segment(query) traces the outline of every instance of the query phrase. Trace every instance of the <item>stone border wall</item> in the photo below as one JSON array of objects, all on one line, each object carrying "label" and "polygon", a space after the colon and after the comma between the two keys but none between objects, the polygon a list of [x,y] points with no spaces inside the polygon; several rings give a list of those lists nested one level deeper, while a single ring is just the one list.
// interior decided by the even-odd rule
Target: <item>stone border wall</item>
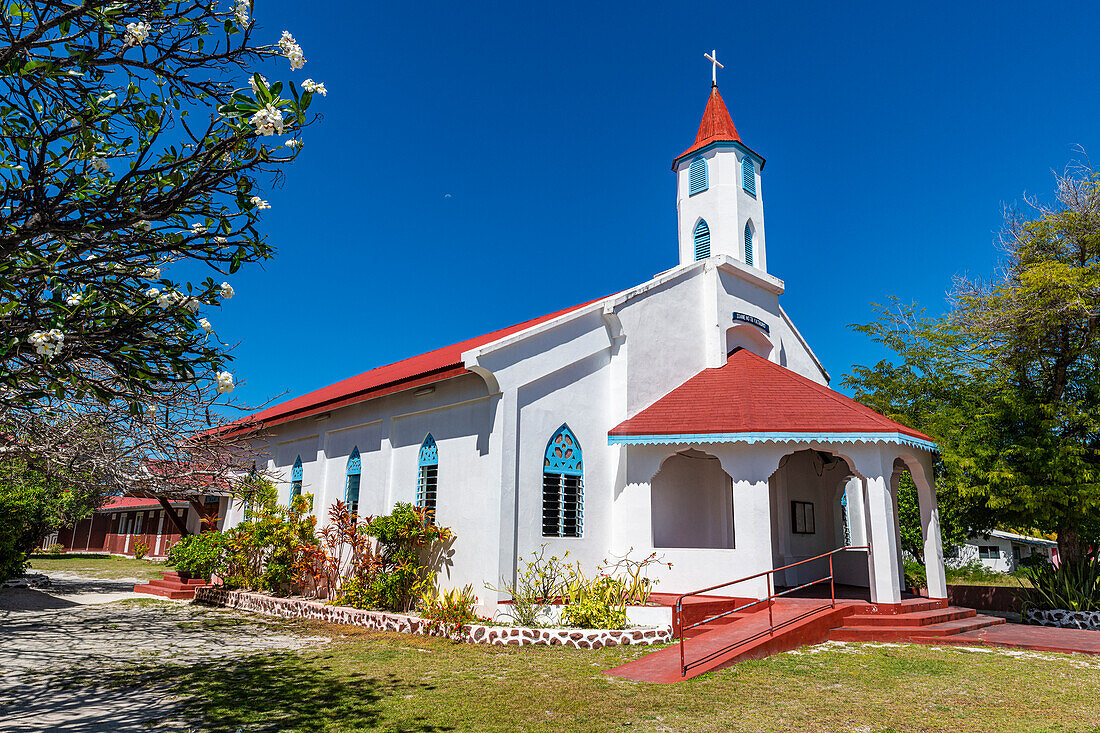
[{"label": "stone border wall", "polygon": [[1100,630],[1100,611],[1076,611],[1059,609],[1049,610],[1042,610],[1029,608],[1024,617],[1025,623],[1043,626],[1092,630]]},{"label": "stone border wall", "polygon": [[[282,598],[206,586],[197,588],[195,602],[287,618],[306,619],[361,626],[376,630],[444,637],[444,632],[436,625],[419,617],[386,612],[363,610],[298,599]],[[505,645],[556,645],[587,649],[598,649],[606,646],[663,644],[672,641],[672,627],[615,630],[599,629],[565,629],[470,625],[462,628],[453,638],[470,643]]]}]

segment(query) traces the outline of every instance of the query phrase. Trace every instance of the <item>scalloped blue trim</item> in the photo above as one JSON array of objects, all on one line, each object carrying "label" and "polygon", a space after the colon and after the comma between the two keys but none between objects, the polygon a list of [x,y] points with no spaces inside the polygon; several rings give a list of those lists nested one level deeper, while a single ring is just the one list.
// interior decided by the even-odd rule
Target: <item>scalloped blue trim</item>
[{"label": "scalloped blue trim", "polygon": [[677,434],[659,435],[620,436],[608,435],[608,445],[645,445],[707,443],[745,443],[750,444],[771,442],[775,443],[786,442],[891,443],[911,446],[938,453],[936,443],[898,433],[807,433],[785,432],[749,432],[744,433]]}]

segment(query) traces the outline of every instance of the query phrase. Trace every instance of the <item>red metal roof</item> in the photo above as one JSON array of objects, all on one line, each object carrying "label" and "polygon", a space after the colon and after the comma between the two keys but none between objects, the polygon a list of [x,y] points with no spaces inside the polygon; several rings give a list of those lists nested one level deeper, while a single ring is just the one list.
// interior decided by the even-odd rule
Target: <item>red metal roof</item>
[{"label": "red metal roof", "polygon": [[[114,497],[96,511],[109,511],[128,510],[142,508],[162,508],[158,501],[154,499],[135,497]],[[169,504],[174,507],[186,506],[188,502],[172,500]]]},{"label": "red metal roof", "polygon": [[465,368],[461,357],[463,353],[592,304],[604,299],[600,298],[496,331],[368,371],[271,407],[230,424],[227,428],[237,430],[267,427],[310,416],[396,392],[436,382],[469,373]]},{"label": "red metal roof", "polygon": [[636,415],[611,429],[610,436],[682,435],[761,433],[898,433],[924,441],[933,442],[928,436],[890,419],[843,395],[744,349],[732,353],[723,367],[705,369]]},{"label": "red metal roof", "polygon": [[726,106],[716,86],[712,86],[711,93],[706,106],[694,144],[674,159],[674,163],[712,143],[721,141],[732,142],[742,142]]}]

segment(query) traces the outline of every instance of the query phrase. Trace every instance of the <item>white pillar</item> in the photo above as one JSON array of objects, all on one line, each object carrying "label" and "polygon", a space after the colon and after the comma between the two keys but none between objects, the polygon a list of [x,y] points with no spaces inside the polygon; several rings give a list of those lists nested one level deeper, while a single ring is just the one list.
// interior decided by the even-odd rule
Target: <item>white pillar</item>
[{"label": "white pillar", "polygon": [[930,598],[944,599],[948,598],[943,556],[941,528],[930,457],[920,461],[920,469],[911,469],[911,475],[917,488],[920,512],[927,585]]},{"label": "white pillar", "polygon": [[873,472],[863,480],[869,539],[870,588],[872,604],[896,604],[901,602],[901,580],[899,572],[899,549],[897,545],[893,518],[896,508],[889,484],[892,471],[892,463]]}]

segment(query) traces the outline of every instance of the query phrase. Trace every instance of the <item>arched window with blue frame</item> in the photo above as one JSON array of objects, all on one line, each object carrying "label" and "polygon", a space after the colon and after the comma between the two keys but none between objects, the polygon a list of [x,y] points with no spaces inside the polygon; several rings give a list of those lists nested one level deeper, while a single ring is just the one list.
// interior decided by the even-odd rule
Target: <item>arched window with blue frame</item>
[{"label": "arched window with blue frame", "polygon": [[750,156],[746,155],[742,158],[742,182],[743,190],[756,197],[756,169],[754,160]]},{"label": "arched window with blue frame", "polygon": [[709,186],[709,174],[707,161],[703,157],[698,157],[689,165],[689,196],[708,190]]},{"label": "arched window with blue frame", "polygon": [[429,433],[424,440],[420,448],[418,460],[418,477],[416,502],[418,507],[425,511],[429,522],[433,522],[436,509],[438,470],[438,448],[433,436]]},{"label": "arched window with blue frame", "polygon": [[752,266],[753,264],[753,233],[749,222],[747,222],[744,229],[744,240],[745,264]]},{"label": "arched window with blue frame", "polygon": [[841,518],[843,533],[843,540],[845,548],[852,545],[851,520],[848,507],[848,501],[847,490],[841,492],[840,502]]},{"label": "arched window with blue frame", "polygon": [[357,518],[358,514],[361,472],[361,458],[357,447],[354,447],[352,452],[348,460],[346,472],[346,479],[345,502],[350,513]]},{"label": "arched window with blue frame", "polygon": [[303,482],[303,466],[300,454],[294,463],[292,468],[290,502],[292,505],[295,498],[301,495]]},{"label": "arched window with blue frame", "polygon": [[581,537],[583,524],[583,463],[581,447],[575,436],[568,426],[563,424],[553,435],[547,445],[544,457],[543,478],[543,537]]},{"label": "arched window with blue frame", "polygon": [[703,260],[710,257],[710,241],[711,237],[709,227],[705,220],[701,219],[696,226],[694,232],[695,261]]}]

